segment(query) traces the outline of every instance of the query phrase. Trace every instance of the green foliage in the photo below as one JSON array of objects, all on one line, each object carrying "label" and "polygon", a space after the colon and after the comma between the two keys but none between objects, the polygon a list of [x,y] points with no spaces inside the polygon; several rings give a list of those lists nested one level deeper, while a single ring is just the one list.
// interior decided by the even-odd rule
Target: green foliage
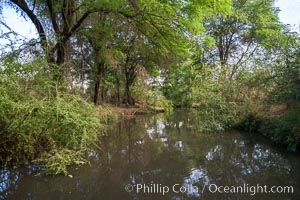
[{"label": "green foliage", "polygon": [[160,90],[161,89],[157,86],[153,86],[152,88],[144,84],[143,84],[142,80],[137,80],[132,89],[132,92],[134,97],[138,104],[142,105],[142,107],[146,107],[145,106],[156,109],[162,109],[167,113],[169,113],[173,111],[173,105],[172,101],[166,99],[165,97]]},{"label": "green foliage", "polygon": [[[247,1],[238,0],[232,2],[232,12],[226,15],[215,14],[214,16],[207,17],[204,25],[206,28],[206,35],[200,35],[200,41],[201,45],[200,52],[197,52],[196,58],[197,56],[196,62],[208,64],[214,66],[218,66],[222,68],[227,68],[223,75],[230,79],[234,79],[239,72],[245,69],[252,70],[261,66],[257,66],[257,62],[262,59],[265,66],[266,62],[266,49],[279,48],[282,44],[282,39],[285,35],[285,31],[284,27],[280,22],[278,16],[278,11],[274,6],[274,0],[245,0]],[[211,37],[214,40],[213,45],[206,45],[207,38]]]},{"label": "green foliage", "polygon": [[289,151],[296,151],[299,146],[300,141],[299,128],[300,120],[299,113],[292,112],[288,112],[285,116],[281,117],[265,118],[258,130],[260,132],[264,135],[271,139],[274,142],[280,145],[286,146]]},{"label": "green foliage", "polygon": [[196,75],[195,69],[190,65],[188,64],[181,64],[183,65],[178,65],[171,68],[167,70],[167,74],[162,89],[164,95],[173,102],[174,106],[179,107],[191,107],[194,102],[196,102],[195,96],[192,92],[192,89]]},{"label": "green foliage", "polygon": [[274,90],[270,93],[269,98],[271,102],[279,103],[289,101],[296,103],[300,103],[300,59],[299,42],[299,38],[294,38],[296,44],[289,48],[288,52],[285,55],[285,59],[278,64],[273,66],[275,76],[274,77],[274,86],[275,86]]},{"label": "green foliage", "polygon": [[[181,67],[170,69],[163,88],[164,93],[166,97],[172,100],[176,106],[183,107],[192,107],[197,108],[198,111],[199,129],[203,131],[218,130],[223,130],[231,126],[235,120],[237,111],[236,107],[236,103],[233,98],[232,92],[236,87],[232,81],[228,83],[223,80],[217,80],[216,78],[220,72],[219,70],[195,65],[186,65]],[[231,93],[231,97],[228,97],[227,93]]]},{"label": "green foliage", "polygon": [[221,131],[225,129],[226,128],[230,128],[234,122],[236,118],[236,114],[235,103],[233,102],[229,102],[223,97],[217,94],[211,94],[210,98],[204,99],[200,99],[200,103],[198,107],[197,107],[199,114],[200,118],[200,122],[203,123],[201,128],[200,129],[205,131],[209,131],[214,130]]},{"label": "green foliage", "polygon": [[[96,115],[104,111],[100,108],[90,104],[78,97],[69,95],[66,95],[49,101],[33,99],[29,101],[16,102],[11,97],[5,96],[1,97],[6,99],[0,102],[2,127],[1,132],[2,141],[4,141],[3,148],[1,148],[1,162],[7,164],[11,161],[17,163],[37,158],[37,160],[42,161],[49,173],[56,173],[66,172],[65,167],[77,160],[79,155],[81,155],[92,147],[96,147],[96,142],[100,134],[104,134],[103,122],[110,119],[102,119],[109,116]],[[59,156],[63,157],[66,152],[65,159],[59,160]],[[54,165],[47,162],[54,162],[55,159],[58,162]],[[51,170],[50,166],[56,167]],[[52,154],[54,157],[49,160]],[[61,147],[65,150],[60,151]],[[70,155],[72,151],[74,155]]]},{"label": "green foliage", "polygon": [[262,120],[262,119],[255,115],[256,114],[250,113],[248,114],[243,116],[240,120],[241,121],[235,122],[235,128],[237,128],[246,131],[250,133],[257,132]]},{"label": "green foliage", "polygon": [[[36,69],[36,65],[32,65],[22,74],[12,71],[8,74],[6,68],[0,75],[0,132],[1,141],[0,152],[0,163],[4,165],[17,165],[26,162],[37,161],[45,167],[46,173],[52,174],[67,173],[66,167],[79,161],[84,162],[84,153],[90,149],[97,147],[96,142],[101,134],[105,134],[104,124],[109,123],[112,119],[112,113],[102,108],[94,106],[78,96],[72,95],[65,92],[57,87],[51,81],[48,86],[46,77],[41,78],[38,72],[30,74],[29,71]],[[29,64],[19,65],[19,69],[25,69]],[[43,85],[35,85],[42,80],[45,81]],[[56,94],[52,95],[53,91]]]},{"label": "green foliage", "polygon": [[62,148],[64,149],[56,149],[52,151],[48,152],[43,152],[40,156],[40,157],[35,160],[36,163],[43,164],[43,168],[44,168],[46,173],[48,174],[52,174],[53,175],[62,173],[66,175],[68,172],[67,167],[73,164],[83,164],[87,162],[87,161],[88,160],[84,159],[84,155],[83,152],[79,151],[70,150],[66,148]]}]

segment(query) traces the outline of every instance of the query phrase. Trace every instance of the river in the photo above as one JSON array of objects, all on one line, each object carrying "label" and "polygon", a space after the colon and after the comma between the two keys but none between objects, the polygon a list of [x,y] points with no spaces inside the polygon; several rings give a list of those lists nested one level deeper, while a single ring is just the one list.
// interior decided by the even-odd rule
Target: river
[{"label": "river", "polygon": [[196,120],[196,114],[188,111],[180,110],[168,116],[162,114],[146,116],[125,117],[113,125],[99,143],[100,149],[88,153],[90,163],[77,168],[70,169],[70,176],[44,176],[37,167],[29,166],[17,169],[0,168],[0,199],[19,200],[80,200],[84,199],[91,200],[122,200],[129,199],[138,200],[147,199],[151,200],[160,199],[180,200],[189,199],[300,199],[300,159],[299,154],[289,153],[275,146],[259,135],[233,131],[205,133],[199,132],[197,126],[200,122]]}]

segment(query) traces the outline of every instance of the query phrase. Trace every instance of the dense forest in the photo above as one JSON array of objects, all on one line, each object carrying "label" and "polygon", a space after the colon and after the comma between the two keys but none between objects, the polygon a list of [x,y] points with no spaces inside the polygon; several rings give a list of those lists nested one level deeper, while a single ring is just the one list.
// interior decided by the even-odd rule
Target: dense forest
[{"label": "dense forest", "polygon": [[98,148],[97,142],[110,122],[116,119],[118,109],[131,108],[140,109],[146,112],[164,111],[169,112],[177,108],[188,108],[196,111],[200,131],[208,132],[236,128],[252,133],[261,133],[275,143],[291,151],[299,151],[300,131],[300,50],[299,34],[278,20],[279,9],[274,5],[275,0],[104,0],[3,0],[0,4],[0,16],[4,8],[9,7],[15,9],[15,16],[21,16],[35,26],[38,37],[34,39],[25,38],[12,31],[11,24],[7,24],[0,18],[0,40],[9,42],[0,44],[0,160],[1,166],[16,165],[33,162],[43,166],[49,174],[67,173],[67,166],[86,162],[85,154],[89,148]]}]

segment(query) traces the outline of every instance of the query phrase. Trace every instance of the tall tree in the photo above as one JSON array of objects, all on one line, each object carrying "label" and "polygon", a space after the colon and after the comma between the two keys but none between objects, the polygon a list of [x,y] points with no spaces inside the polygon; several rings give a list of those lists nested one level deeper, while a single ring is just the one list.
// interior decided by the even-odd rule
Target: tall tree
[{"label": "tall tree", "polygon": [[110,2],[99,0],[95,1],[91,0],[84,0],[80,1],[74,0],[60,0],[56,1],[52,0],[42,0],[38,1],[30,0],[5,0],[6,4],[14,8],[29,19],[34,25],[39,37],[41,46],[43,50],[47,60],[50,64],[54,64],[59,67],[58,75],[60,79],[63,77],[63,66],[66,61],[66,54],[67,44],[72,37],[82,29],[82,27],[90,15],[97,12],[107,13],[112,12],[112,13],[117,12],[115,8],[123,0],[115,0]]},{"label": "tall tree", "polygon": [[[7,3],[17,9],[17,11],[21,11],[23,15],[26,15],[31,21],[34,25],[38,33],[41,45],[47,58],[50,63],[63,64],[65,60],[65,46],[68,40],[78,31],[80,27],[93,10],[90,4],[87,3],[87,1],[63,0],[56,1],[50,0],[35,1],[17,0],[8,0]],[[54,33],[54,37],[50,34]],[[54,41],[54,45],[50,44]],[[49,24],[51,27],[50,29]]]},{"label": "tall tree", "polygon": [[[107,37],[103,35],[105,29],[101,28],[101,31],[97,30],[97,26],[92,25],[90,35],[92,39],[91,42],[96,48],[94,50],[107,48],[107,44],[111,48],[119,49],[123,54],[125,59],[122,65],[125,76],[125,87],[124,98],[126,103],[134,105],[134,101],[130,92],[130,88],[134,82],[137,75],[138,66],[148,67],[150,60],[158,62],[161,68],[171,64],[171,60],[174,62],[179,61],[181,56],[186,56],[190,44],[190,40],[196,32],[201,29],[197,20],[202,19],[204,13],[213,13],[228,7],[230,1],[224,0],[214,4],[214,1],[207,1],[201,4],[196,1],[160,1],[156,0],[146,1],[145,0],[133,1],[128,0],[117,6],[125,8],[112,13],[107,17],[105,24],[109,24],[115,32],[112,38],[108,39],[112,41],[104,41]],[[101,97],[102,86],[105,62],[101,62],[95,61],[95,63],[100,63],[96,73],[98,74],[95,86],[95,91],[94,100],[96,104],[102,102]],[[167,64],[166,60],[170,61]],[[145,52],[149,50],[148,54]]]},{"label": "tall tree", "polygon": [[[33,0],[5,0],[6,4],[12,6],[34,24],[39,35],[40,43],[47,61],[57,67],[57,78],[63,79],[65,71],[64,67],[66,62],[67,48],[74,49],[66,44],[74,44],[70,39],[76,34],[81,34],[83,29],[91,31],[90,32],[88,41],[94,52],[93,61],[91,62],[96,70],[95,91],[94,100],[96,104],[101,104],[101,92],[103,85],[104,74],[106,63],[103,54],[108,47],[107,45],[116,46],[113,42],[118,42],[118,37],[116,40],[110,36],[117,37],[118,31],[115,35],[112,31],[101,30],[109,27],[117,27],[110,29],[120,31],[126,26],[130,26],[132,33],[127,33],[143,36],[143,40],[157,49],[161,57],[175,58],[185,55],[190,46],[189,40],[193,38],[196,32],[203,28],[198,23],[205,15],[218,12],[229,7],[230,0],[221,0],[217,2],[213,0],[201,1],[196,1],[192,0],[184,1],[136,0],[138,1],[126,0],[114,0],[110,1],[102,0],[41,0],[37,1]],[[104,21],[97,16],[107,16]],[[88,18],[96,18],[89,22]],[[110,25],[101,26],[106,23]]]},{"label": "tall tree", "polygon": [[220,65],[225,71],[229,70],[226,77],[232,79],[242,66],[250,65],[249,61],[256,57],[261,57],[262,49],[276,46],[282,35],[283,25],[279,22],[278,13],[278,9],[274,5],[274,0],[234,0],[232,5],[233,9],[231,14],[225,16],[215,15],[207,19],[204,24],[208,34],[213,40],[212,48],[206,50],[203,62],[211,63],[213,65]]}]

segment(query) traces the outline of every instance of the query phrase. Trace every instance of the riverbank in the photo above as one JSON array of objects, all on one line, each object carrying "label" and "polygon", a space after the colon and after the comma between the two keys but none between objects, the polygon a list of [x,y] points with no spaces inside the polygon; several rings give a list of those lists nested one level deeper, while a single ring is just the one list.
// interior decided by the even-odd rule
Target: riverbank
[{"label": "riverbank", "polygon": [[113,112],[121,116],[131,116],[138,115],[153,114],[166,112],[164,108],[148,106],[146,107],[138,106],[119,106],[109,105],[110,104],[104,106]]},{"label": "riverbank", "polygon": [[236,124],[236,128],[252,133],[252,132],[256,132],[264,136],[273,142],[282,147],[294,152],[299,151],[300,137],[300,105],[295,103],[291,104],[287,104],[273,105],[263,112],[246,116],[246,117]]}]

